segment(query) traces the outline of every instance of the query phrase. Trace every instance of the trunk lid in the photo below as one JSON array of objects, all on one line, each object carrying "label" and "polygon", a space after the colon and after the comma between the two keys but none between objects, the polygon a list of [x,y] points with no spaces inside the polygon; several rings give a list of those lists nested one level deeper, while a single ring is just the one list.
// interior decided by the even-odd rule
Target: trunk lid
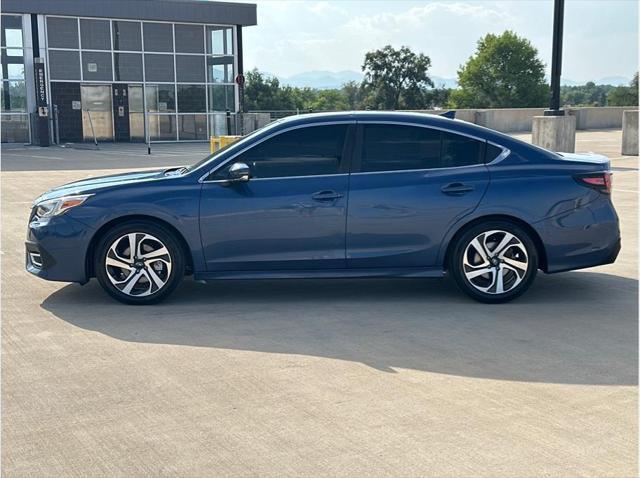
[{"label": "trunk lid", "polygon": [[561,160],[577,165],[575,166],[584,165],[584,172],[597,171],[610,171],[610,162],[609,158],[603,155],[590,152],[588,153],[556,153],[560,158]]}]

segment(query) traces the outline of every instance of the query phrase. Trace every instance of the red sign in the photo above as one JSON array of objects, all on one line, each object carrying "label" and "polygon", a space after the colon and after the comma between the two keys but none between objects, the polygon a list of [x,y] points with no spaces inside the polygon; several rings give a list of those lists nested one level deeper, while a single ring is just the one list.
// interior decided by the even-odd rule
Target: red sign
[{"label": "red sign", "polygon": [[240,74],[238,74],[235,79],[235,81],[240,87],[244,86],[245,82],[245,78],[244,75]]}]

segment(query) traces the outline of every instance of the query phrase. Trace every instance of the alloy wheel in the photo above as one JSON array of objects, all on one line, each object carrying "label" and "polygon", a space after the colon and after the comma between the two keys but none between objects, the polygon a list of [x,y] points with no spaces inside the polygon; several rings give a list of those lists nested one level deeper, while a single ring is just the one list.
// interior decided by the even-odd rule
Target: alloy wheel
[{"label": "alloy wheel", "polygon": [[132,232],[121,236],[112,243],[107,252],[104,265],[108,279],[120,292],[133,297],[142,297],[152,295],[164,288],[169,280],[172,268],[172,259],[169,250],[163,242],[154,236],[144,232]]},{"label": "alloy wheel", "polygon": [[463,273],[469,283],[476,289],[484,293],[495,295],[504,294],[516,288],[523,280],[529,268],[529,258],[526,248],[521,240],[515,234],[502,230],[490,230],[479,234],[465,247],[463,258]]}]

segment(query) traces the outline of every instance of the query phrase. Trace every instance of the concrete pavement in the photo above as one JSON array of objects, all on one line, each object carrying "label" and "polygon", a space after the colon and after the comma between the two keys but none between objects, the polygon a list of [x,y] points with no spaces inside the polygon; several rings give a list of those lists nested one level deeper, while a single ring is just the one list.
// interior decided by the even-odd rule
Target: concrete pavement
[{"label": "concrete pavement", "polygon": [[[49,283],[24,273],[23,243],[30,201],[47,188],[82,177],[115,172],[91,167],[63,170],[41,158],[45,173],[16,167],[2,173],[2,476],[226,476],[284,476],[617,477],[637,477],[638,277],[638,157],[619,157],[620,131],[580,132],[576,151],[597,151],[614,157],[614,201],[622,222],[623,250],[615,265],[549,276],[540,274],[530,292],[514,303],[489,306],[469,301],[449,281],[431,280],[244,281],[201,284],[187,280],[167,302],[155,307],[127,307],[110,300],[94,281],[85,286]],[[155,166],[175,159],[169,146],[167,156],[154,158]],[[146,165],[131,155],[137,167]]]}]

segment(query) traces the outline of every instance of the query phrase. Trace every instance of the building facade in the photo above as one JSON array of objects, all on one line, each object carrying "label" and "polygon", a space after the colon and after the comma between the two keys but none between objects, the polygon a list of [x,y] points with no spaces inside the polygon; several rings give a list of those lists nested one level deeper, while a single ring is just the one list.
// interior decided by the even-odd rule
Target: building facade
[{"label": "building facade", "polygon": [[228,132],[229,115],[238,112],[242,71],[242,27],[256,24],[256,5],[183,0],[3,0],[1,21],[2,77],[2,141],[41,144],[92,141],[152,142],[165,141],[197,141]]}]

